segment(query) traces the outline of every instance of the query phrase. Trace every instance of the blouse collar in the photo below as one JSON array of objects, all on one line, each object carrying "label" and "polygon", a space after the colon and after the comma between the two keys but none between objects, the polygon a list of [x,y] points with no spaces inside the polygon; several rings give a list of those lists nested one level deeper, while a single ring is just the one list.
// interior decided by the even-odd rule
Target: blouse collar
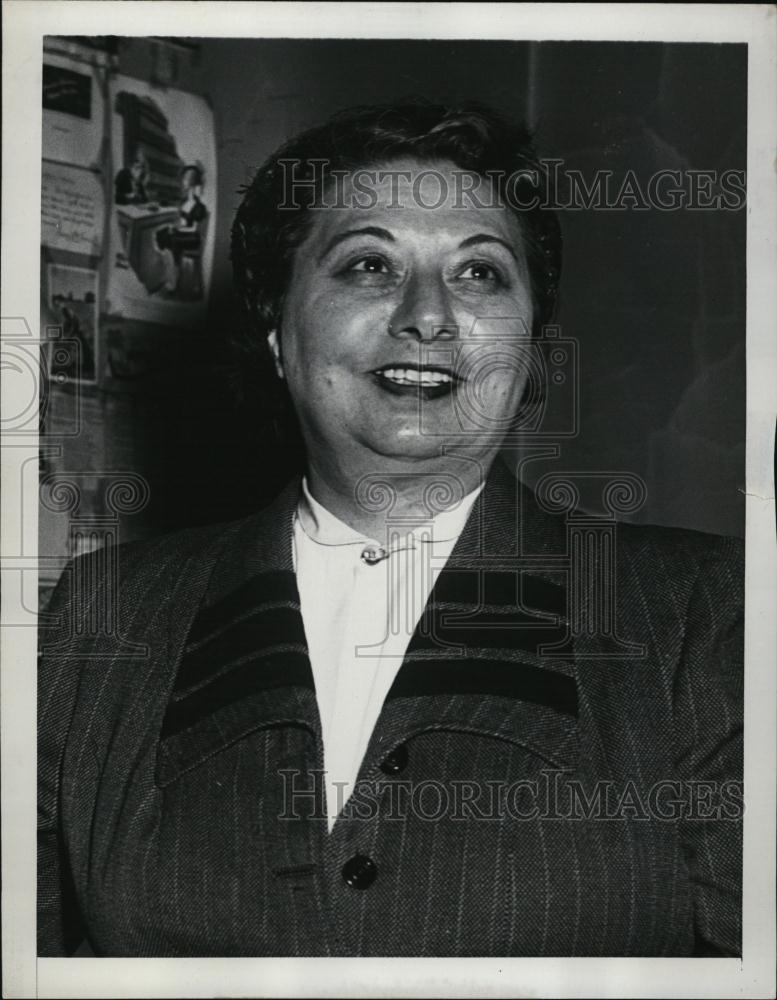
[{"label": "blouse collar", "polygon": [[[306,478],[303,478],[297,510],[297,515],[300,525],[307,536],[319,544],[331,546],[370,544],[379,547],[382,543],[357,531],[333,514],[315,499],[310,491]],[[483,487],[481,483],[454,506],[444,510],[425,521],[413,524],[407,531],[401,523],[397,524],[396,535],[409,542],[411,535],[414,541],[439,542],[456,540],[462,532],[474,504]]]}]

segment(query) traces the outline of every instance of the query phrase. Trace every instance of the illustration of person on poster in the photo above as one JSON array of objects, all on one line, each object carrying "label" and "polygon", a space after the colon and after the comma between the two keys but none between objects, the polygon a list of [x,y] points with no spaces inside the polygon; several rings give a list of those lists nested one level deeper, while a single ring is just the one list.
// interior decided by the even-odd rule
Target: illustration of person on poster
[{"label": "illustration of person on poster", "polygon": [[113,80],[111,134],[114,164],[119,165],[112,181],[114,204],[111,232],[112,249],[105,311],[117,317],[163,324],[188,325],[199,320],[207,299],[213,253],[216,172],[215,143],[211,109],[203,98],[181,91],[152,88],[142,80],[118,76]]},{"label": "illustration of person on poster", "polygon": [[185,165],[181,173],[181,200],[178,219],[175,225],[161,227],[156,234],[156,246],[165,257],[167,274],[163,290],[164,295],[185,300],[197,300],[203,296],[203,286],[201,257],[208,211],[202,199],[202,191],[204,183],[204,169],[200,163]]},{"label": "illustration of person on poster", "polygon": [[115,180],[115,201],[116,205],[141,204],[149,201],[146,191],[146,186],[148,182],[149,172],[148,160],[143,149],[138,147],[130,165],[122,168],[117,174]]}]

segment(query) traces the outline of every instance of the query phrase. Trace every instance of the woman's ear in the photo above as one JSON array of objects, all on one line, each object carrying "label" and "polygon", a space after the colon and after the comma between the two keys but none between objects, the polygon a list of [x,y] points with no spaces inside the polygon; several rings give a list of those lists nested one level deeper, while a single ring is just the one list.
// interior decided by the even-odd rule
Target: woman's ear
[{"label": "woman's ear", "polygon": [[281,361],[280,346],[278,338],[278,331],[274,329],[269,332],[267,338],[267,342],[273,358],[276,371],[279,378],[284,379],[283,367]]}]

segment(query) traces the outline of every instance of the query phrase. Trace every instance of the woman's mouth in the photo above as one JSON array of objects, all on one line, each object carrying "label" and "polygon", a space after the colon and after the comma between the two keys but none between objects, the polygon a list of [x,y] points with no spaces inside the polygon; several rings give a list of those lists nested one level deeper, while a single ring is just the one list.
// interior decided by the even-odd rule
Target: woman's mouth
[{"label": "woman's mouth", "polygon": [[396,395],[411,395],[425,399],[431,399],[446,395],[453,391],[458,381],[457,375],[448,369],[434,366],[400,365],[390,364],[375,370],[372,373],[378,385],[382,388]]}]

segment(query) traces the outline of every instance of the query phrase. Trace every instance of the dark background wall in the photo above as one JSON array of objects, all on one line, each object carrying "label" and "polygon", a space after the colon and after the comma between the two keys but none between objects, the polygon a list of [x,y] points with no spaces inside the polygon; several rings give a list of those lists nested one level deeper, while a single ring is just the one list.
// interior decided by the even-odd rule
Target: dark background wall
[{"label": "dark background wall", "polygon": [[[237,515],[269,499],[283,478],[289,462],[274,440],[270,422],[236,408],[230,382],[224,374],[226,336],[239,318],[232,292],[228,250],[230,224],[243,186],[256,168],[285,138],[344,107],[417,95],[445,102],[479,99],[534,126],[541,155],[590,175],[605,168],[620,178],[631,168],[643,182],[658,169],[744,170],[746,163],[746,46],[642,43],[557,43],[195,39],[177,55],[177,86],[207,94],[214,108],[219,164],[215,265],[207,325],[201,330],[160,337],[160,366],[134,401],[125,460],[141,469],[151,484],[151,501],[144,515],[126,519],[124,538]],[[634,519],[744,535],[745,350],[745,211],[605,211],[592,209],[562,212],[565,254],[559,322],[562,334],[578,343],[580,371],[580,433],[564,442],[556,461],[531,463],[523,473],[530,482],[546,471],[631,471],[645,479],[648,499]],[[117,42],[121,72],[148,77],[153,41],[122,39]]]}]

